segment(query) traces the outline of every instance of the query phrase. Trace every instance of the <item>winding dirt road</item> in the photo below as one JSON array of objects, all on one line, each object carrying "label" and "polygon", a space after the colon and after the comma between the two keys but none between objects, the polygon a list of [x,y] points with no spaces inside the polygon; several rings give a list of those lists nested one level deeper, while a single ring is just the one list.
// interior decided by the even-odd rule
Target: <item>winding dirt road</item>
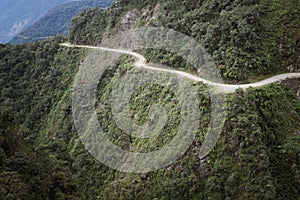
[{"label": "winding dirt road", "polygon": [[131,55],[135,57],[136,59],[135,66],[140,67],[151,70],[158,71],[166,72],[179,75],[187,78],[194,81],[203,83],[217,88],[218,91],[226,93],[232,93],[236,91],[238,88],[245,89],[252,87],[259,87],[267,85],[276,82],[285,80],[289,78],[289,79],[300,78],[300,73],[289,73],[277,75],[261,81],[255,83],[245,84],[236,85],[230,84],[225,84],[213,82],[194,75],[189,73],[172,69],[167,69],[150,66],[146,64],[146,60],[144,56],[135,52],[125,50],[108,48],[104,47],[100,47],[84,45],[75,45],[68,43],[64,43],[59,45],[69,47],[75,48],[73,47],[80,48],[97,49],[105,51],[116,52]]}]

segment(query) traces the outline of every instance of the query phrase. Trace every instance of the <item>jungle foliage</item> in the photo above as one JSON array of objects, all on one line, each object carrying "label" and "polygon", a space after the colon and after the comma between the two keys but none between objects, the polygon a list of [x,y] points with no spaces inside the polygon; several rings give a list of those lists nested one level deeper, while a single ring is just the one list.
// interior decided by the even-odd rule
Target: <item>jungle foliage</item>
[{"label": "jungle foliage", "polygon": [[194,38],[211,54],[224,78],[231,82],[248,81],[252,81],[258,76],[265,76],[282,72],[293,71],[299,70],[300,40],[300,25],[299,27],[300,16],[299,12],[300,4],[298,0],[284,1],[280,1],[262,0],[264,1],[252,0],[243,1],[237,0],[228,0],[220,1],[216,0],[204,1],[196,1],[192,0],[180,1],[167,1],[163,0],[149,1],[122,1],[115,4],[109,9],[104,11],[96,9],[85,12],[73,19],[69,37],[70,42],[81,44],[90,44],[95,45],[100,44],[103,38],[109,37],[124,30],[124,23],[122,19],[126,14],[135,13],[132,17],[131,28],[136,28],[147,25],[152,26],[161,26],[178,31]]}]

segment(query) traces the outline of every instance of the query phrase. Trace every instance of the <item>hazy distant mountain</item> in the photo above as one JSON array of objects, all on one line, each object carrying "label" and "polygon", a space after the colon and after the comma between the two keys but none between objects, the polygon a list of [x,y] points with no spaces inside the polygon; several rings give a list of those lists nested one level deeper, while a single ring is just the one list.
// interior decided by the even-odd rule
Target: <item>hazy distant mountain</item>
[{"label": "hazy distant mountain", "polygon": [[61,4],[73,1],[74,0],[1,0],[0,3],[0,43],[4,43],[8,42],[15,36],[26,28],[31,25],[44,15],[51,9]]},{"label": "hazy distant mountain", "polygon": [[13,44],[17,44],[34,41],[47,38],[48,37],[57,35],[59,33],[66,35],[68,32],[68,28],[70,24],[71,19],[82,12],[86,9],[93,7],[98,7],[105,8],[110,6],[114,0],[85,0],[83,1],[75,1],[60,5],[49,11],[46,15],[41,18],[31,26],[26,29],[20,33],[9,42]]}]

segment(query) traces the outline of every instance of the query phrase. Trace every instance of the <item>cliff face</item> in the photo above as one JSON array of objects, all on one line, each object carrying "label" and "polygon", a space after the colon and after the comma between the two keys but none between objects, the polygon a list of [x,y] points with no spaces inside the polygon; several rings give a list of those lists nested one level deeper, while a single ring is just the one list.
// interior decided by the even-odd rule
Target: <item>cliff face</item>
[{"label": "cliff face", "polygon": [[[116,2],[109,10],[91,9],[74,18],[68,38],[57,37],[44,41],[15,46],[7,45],[0,45],[0,120],[0,196],[9,199],[202,199],[297,199],[300,195],[299,140],[300,102],[296,95],[300,85],[295,82],[292,85],[296,92],[280,83],[244,91],[240,90],[227,96],[228,113],[221,135],[216,145],[207,157],[200,159],[198,153],[210,123],[212,99],[208,95],[207,88],[201,84],[195,84],[201,117],[195,138],[188,150],[174,162],[162,169],[148,173],[140,174],[124,173],[110,168],[99,162],[88,152],[80,139],[73,121],[72,100],[73,85],[78,69],[88,54],[88,50],[62,47],[58,44],[68,40],[73,43],[97,45],[105,38],[125,30],[147,25],[170,28],[190,36],[202,44],[215,59],[221,73],[226,81],[237,82],[246,80],[253,81],[277,72],[287,71],[287,64],[294,60],[298,45],[296,20],[299,13],[293,12],[297,1],[290,0],[283,3],[276,1],[229,1],[209,0],[201,1],[185,0],[181,1],[151,0],[123,0]],[[181,108],[175,93],[157,84],[151,84],[138,88],[130,98],[130,116],[140,125],[150,120],[151,107],[159,103],[165,108],[168,119],[159,137],[149,139],[131,137],[120,128],[114,119],[111,103],[111,92],[123,75],[133,68],[133,58],[123,55],[107,69],[97,87],[95,108],[98,120],[112,142],[125,150],[137,150],[143,152],[158,150],[176,136],[180,124]],[[185,71],[193,72],[183,60],[174,53],[153,49],[139,50],[150,62],[160,63]],[[293,40],[281,36],[287,34],[285,27],[289,27]],[[286,20],[288,16],[289,26],[281,26],[281,20]]]},{"label": "cliff face", "polygon": [[138,18],[140,14],[137,10],[132,10],[130,11],[123,16],[121,18],[121,31],[126,31],[135,27],[138,20]]}]

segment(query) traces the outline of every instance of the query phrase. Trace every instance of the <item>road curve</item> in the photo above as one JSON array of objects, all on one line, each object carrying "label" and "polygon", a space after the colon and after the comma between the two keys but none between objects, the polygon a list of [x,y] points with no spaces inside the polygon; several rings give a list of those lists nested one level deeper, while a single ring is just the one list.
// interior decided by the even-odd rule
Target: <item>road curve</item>
[{"label": "road curve", "polygon": [[135,66],[140,67],[151,70],[158,71],[166,72],[179,75],[195,81],[197,82],[201,82],[207,85],[213,86],[214,87],[220,92],[228,93],[232,93],[241,88],[242,89],[246,89],[252,87],[254,88],[263,86],[276,82],[285,80],[289,78],[289,79],[300,78],[300,73],[289,73],[277,75],[261,81],[255,83],[245,84],[234,85],[232,84],[226,84],[213,82],[202,78],[189,73],[172,69],[167,69],[150,66],[146,64],[146,60],[145,57],[138,53],[126,50],[118,49],[114,49],[110,48],[93,46],[83,45],[76,45],[68,43],[59,44],[62,46],[69,47],[70,47],[94,49],[104,50],[105,51],[116,52],[131,55],[135,57],[136,59]]}]

